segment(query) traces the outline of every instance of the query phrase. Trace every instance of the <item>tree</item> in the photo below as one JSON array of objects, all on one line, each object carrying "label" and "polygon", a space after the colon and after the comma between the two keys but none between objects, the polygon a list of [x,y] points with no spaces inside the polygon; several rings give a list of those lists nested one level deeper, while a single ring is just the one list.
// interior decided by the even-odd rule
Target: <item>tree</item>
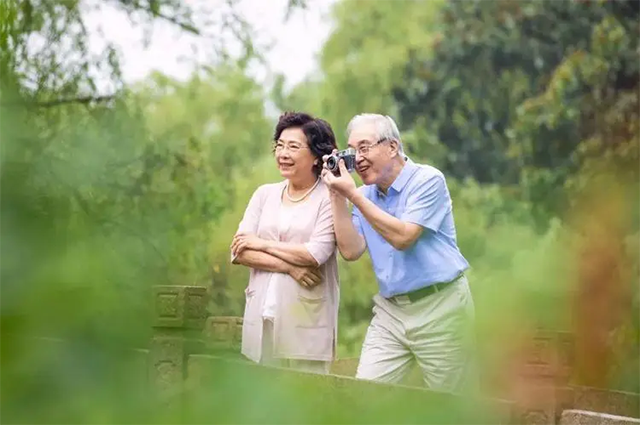
[{"label": "tree", "polygon": [[[259,155],[269,151],[269,135],[260,87],[244,74],[248,55],[257,55],[249,47],[237,57],[222,56],[184,84],[159,75],[136,87],[127,87],[121,79],[117,49],[110,45],[96,57],[89,53],[82,1],[2,1],[0,28],[0,115],[2,146],[0,154],[2,239],[3,333],[25,333],[122,346],[146,345],[148,329],[149,286],[160,283],[207,284],[211,278],[209,248],[211,227],[233,200],[229,175],[252,164],[248,152]],[[132,15],[149,17],[143,24],[152,25],[157,20],[168,21],[182,30],[205,37],[230,26],[240,41],[251,41],[251,30],[242,25],[231,1],[216,16],[226,18],[226,23],[200,25],[186,2],[168,1],[111,2]],[[24,359],[23,346],[15,345],[15,352],[3,352],[3,370],[12,371]],[[96,84],[96,79],[111,81],[114,92],[101,93]],[[78,352],[79,357],[96,353]],[[33,388],[26,382],[21,388]]]},{"label": "tree", "polygon": [[211,239],[216,237],[211,228],[234,201],[235,191],[230,176],[247,171],[254,164],[255,158],[266,155],[270,150],[271,126],[264,115],[263,94],[259,86],[236,67],[226,66],[181,83],[160,75],[155,75],[134,89],[129,100],[133,106],[138,107],[144,122],[146,138],[135,141],[143,154],[127,166],[131,177],[127,191],[120,193],[122,204],[134,202],[140,226],[145,226],[151,216],[163,227],[152,232],[162,232],[168,239],[162,244],[168,251],[170,270],[165,271],[165,278],[173,282],[207,283],[212,278],[208,248]]},{"label": "tree", "polygon": [[412,50],[429,45],[438,25],[437,12],[443,3],[438,0],[425,2],[417,0],[403,1],[377,1],[356,0],[336,3],[332,13],[335,28],[322,49],[320,57],[320,75],[311,78],[294,88],[291,93],[276,95],[280,109],[306,109],[328,120],[338,136],[344,133],[348,122],[355,114],[374,111],[395,115],[396,109],[392,91],[393,87],[403,84],[402,72]]},{"label": "tree", "polygon": [[[597,2],[591,1],[541,2],[522,3],[506,1],[488,2],[449,2],[440,14],[444,22],[441,33],[426,51],[415,49],[405,71],[406,83],[397,86],[394,91],[404,125],[422,127],[437,134],[438,140],[447,146],[449,153],[444,165],[447,172],[459,177],[472,177],[480,182],[516,183],[522,180],[523,169],[531,167],[550,171],[554,176],[549,183],[562,185],[566,172],[554,173],[558,168],[576,170],[576,164],[572,164],[573,153],[585,138],[585,132],[578,130],[580,113],[564,111],[573,115],[566,120],[554,123],[554,129],[539,125],[546,119],[544,115],[528,113],[529,117],[537,116],[537,133],[518,132],[514,128],[524,107],[530,112],[534,101],[525,101],[544,92],[554,81],[553,73],[568,57],[576,58],[593,47],[592,33],[603,20],[617,23],[621,36],[629,39],[617,60],[620,61],[609,80],[611,87],[625,86],[629,90],[637,85],[637,64],[632,53],[637,47],[631,36],[637,30],[638,2],[628,1]],[[570,97],[555,99],[556,110],[563,109],[564,102],[575,99]],[[569,79],[575,79],[565,66],[563,73]],[[524,133],[530,142],[521,139]]]},{"label": "tree", "polygon": [[[2,140],[0,155],[0,214],[1,226],[2,334],[64,338],[54,350],[44,350],[27,342],[3,344],[2,359],[3,416],[10,422],[77,421],[84,422],[106,417],[128,422],[140,420],[127,417],[126,394],[114,393],[113,381],[129,382],[122,348],[145,346],[149,339],[149,288],[157,283],[206,285],[212,278],[210,247],[215,225],[234,201],[233,176],[245,173],[255,158],[269,152],[270,129],[264,114],[264,95],[259,85],[245,74],[247,62],[259,53],[251,49],[252,31],[238,21],[226,20],[246,48],[238,57],[220,54],[208,69],[199,69],[188,82],[178,82],[159,74],[132,88],[123,83],[119,71],[120,59],[113,45],[97,56],[89,54],[82,10],[86,3],[75,1],[0,1],[0,133]],[[168,21],[191,34],[214,37],[214,45],[227,49],[223,23],[202,24],[185,1],[112,1],[132,15],[149,17],[147,26],[158,20]],[[101,93],[95,79],[109,80],[114,92]],[[77,397],[85,400],[80,411],[68,401]],[[234,2],[227,2],[222,15],[235,13]],[[34,379],[24,377],[23,370],[30,370]]]},{"label": "tree", "polygon": [[527,197],[539,206],[541,215],[546,208],[560,214],[574,205],[573,198],[588,189],[594,178],[615,174],[620,181],[632,184],[638,183],[638,167],[640,136],[638,124],[640,70],[637,58],[638,40],[635,35],[640,27],[637,21],[621,16],[622,10],[617,14],[610,14],[593,27],[587,48],[575,51],[566,57],[552,73],[542,93],[523,102],[519,108],[509,136],[522,161],[521,177],[528,191]]}]

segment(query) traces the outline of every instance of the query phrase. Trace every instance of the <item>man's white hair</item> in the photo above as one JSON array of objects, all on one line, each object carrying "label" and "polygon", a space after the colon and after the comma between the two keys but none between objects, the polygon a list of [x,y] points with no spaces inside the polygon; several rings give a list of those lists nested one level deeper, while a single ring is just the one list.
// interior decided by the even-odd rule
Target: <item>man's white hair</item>
[{"label": "man's white hair", "polygon": [[357,127],[364,125],[369,125],[373,124],[376,130],[376,135],[378,140],[391,139],[396,140],[398,144],[398,149],[401,154],[403,154],[403,147],[398,128],[394,120],[390,117],[386,115],[367,113],[363,113],[355,116],[351,119],[347,127],[347,137],[349,137],[352,131]]}]

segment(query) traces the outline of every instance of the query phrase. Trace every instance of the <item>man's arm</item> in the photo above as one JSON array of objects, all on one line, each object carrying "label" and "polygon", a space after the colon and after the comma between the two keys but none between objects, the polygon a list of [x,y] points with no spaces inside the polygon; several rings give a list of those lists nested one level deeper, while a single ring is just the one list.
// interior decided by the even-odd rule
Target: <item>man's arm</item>
[{"label": "man's arm", "polygon": [[[383,211],[365,197],[363,193],[356,188],[355,182],[346,169],[344,161],[340,159],[339,163],[340,171],[340,177],[334,176],[327,168],[325,163],[322,174],[325,183],[334,191],[350,200],[368,222],[380,235],[396,249],[401,250],[409,248],[420,236],[423,230],[422,226],[413,222],[413,215],[405,222]],[[339,242],[342,242],[346,255],[345,259],[353,256],[357,258],[364,252],[359,250],[362,238],[356,231],[351,223],[349,228],[344,219],[346,206],[340,202],[331,202],[337,207],[334,212],[336,224],[336,236]],[[338,236],[338,231],[344,231],[342,237]]]},{"label": "man's arm", "polygon": [[361,213],[371,226],[388,242],[396,249],[400,250],[404,250],[412,246],[422,233],[423,227],[417,224],[403,221],[385,212],[368,199],[359,191],[354,191],[350,198],[351,202],[359,209]]},{"label": "man's arm", "polygon": [[352,201],[375,230],[396,249],[403,250],[412,246],[426,228],[436,233],[449,210],[450,212],[451,202],[443,175],[436,174],[425,179],[415,186],[408,194],[404,210],[400,218],[394,217],[380,209],[360,193],[356,191],[350,191],[350,197]]},{"label": "man's arm", "polygon": [[354,261],[360,258],[366,249],[366,243],[362,235],[359,234],[352,221],[346,198],[332,191],[331,196],[331,205],[334,223],[334,229],[338,248],[341,255],[346,261]]}]

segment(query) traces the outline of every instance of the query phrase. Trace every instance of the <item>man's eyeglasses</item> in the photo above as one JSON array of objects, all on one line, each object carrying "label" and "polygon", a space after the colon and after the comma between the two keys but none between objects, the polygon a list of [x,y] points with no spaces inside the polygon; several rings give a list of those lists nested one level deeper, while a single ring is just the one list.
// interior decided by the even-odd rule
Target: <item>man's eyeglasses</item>
[{"label": "man's eyeglasses", "polygon": [[372,144],[362,144],[355,148],[356,152],[359,156],[367,156],[371,149],[379,144],[392,139],[384,138],[383,138]]}]

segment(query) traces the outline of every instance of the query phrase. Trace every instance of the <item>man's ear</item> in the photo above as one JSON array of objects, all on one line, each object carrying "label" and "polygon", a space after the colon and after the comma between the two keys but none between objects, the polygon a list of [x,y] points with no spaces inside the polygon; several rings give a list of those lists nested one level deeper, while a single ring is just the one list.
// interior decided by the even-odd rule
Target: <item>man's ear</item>
[{"label": "man's ear", "polygon": [[390,152],[392,157],[394,157],[399,154],[399,144],[397,140],[393,139],[391,139],[389,145],[391,150]]}]

